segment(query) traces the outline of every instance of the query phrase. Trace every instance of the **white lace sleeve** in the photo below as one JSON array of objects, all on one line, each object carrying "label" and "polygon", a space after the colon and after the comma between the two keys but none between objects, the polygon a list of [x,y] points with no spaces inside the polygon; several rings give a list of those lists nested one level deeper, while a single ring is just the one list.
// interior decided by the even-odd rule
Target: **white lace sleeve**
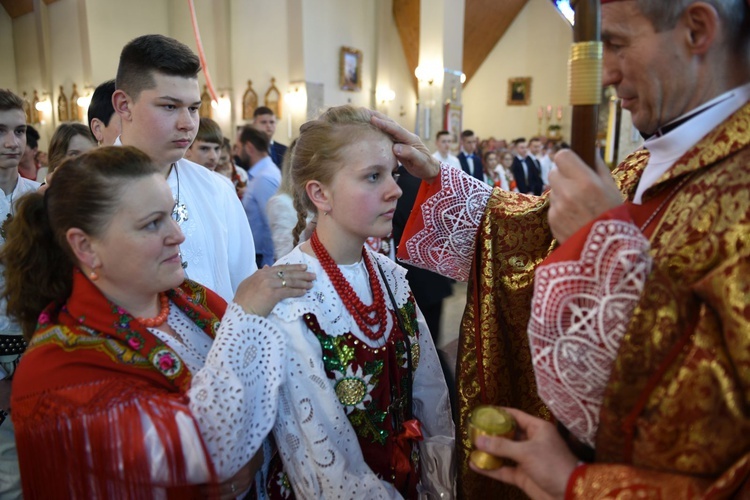
[{"label": "white lace sleeve", "polygon": [[531,317],[528,328],[530,346],[539,395],[558,420],[583,442],[593,447],[599,423],[599,411],[613,364],[652,265],[648,241],[633,223],[616,220],[605,220],[593,224],[578,260],[552,263],[538,267],[535,275]]},{"label": "white lace sleeve", "polygon": [[455,429],[452,417],[448,391],[438,356],[430,333],[421,311],[417,308],[419,331],[420,360],[413,380],[413,400],[415,416],[421,421],[424,440],[419,443],[421,459],[421,477],[420,492],[429,493],[429,498],[455,498],[455,465],[454,461]]},{"label": "white lace sleeve", "polygon": [[226,479],[233,475],[253,457],[272,428],[277,409],[277,395],[282,378],[285,349],[283,337],[270,321],[262,317],[246,314],[240,306],[233,302],[228,306],[206,360],[205,366],[194,374],[191,386],[187,393],[190,401],[189,406],[197,422],[204,441],[220,479]]},{"label": "white lace sleeve", "polygon": [[283,322],[282,328],[287,334],[287,350],[286,379],[279,393],[279,411],[274,430],[274,435],[284,466],[298,498],[311,499],[315,498],[336,499],[379,499],[402,498],[391,484],[379,479],[365,463],[357,437],[326,375],[322,361],[322,351],[319,343],[305,325],[302,318],[289,322]]},{"label": "white lace sleeve", "polygon": [[463,282],[468,279],[470,266],[473,258],[479,224],[492,191],[490,186],[458,169],[441,163],[440,176],[441,190],[429,198],[421,206],[421,213],[424,227],[405,242],[409,257],[405,263],[430,270]]},{"label": "white lace sleeve", "polygon": [[293,241],[293,230],[296,225],[298,220],[297,213],[293,206],[291,198],[287,195],[278,193],[269,199],[267,206],[267,213],[274,249],[274,258],[277,260],[286,255],[294,248]]}]

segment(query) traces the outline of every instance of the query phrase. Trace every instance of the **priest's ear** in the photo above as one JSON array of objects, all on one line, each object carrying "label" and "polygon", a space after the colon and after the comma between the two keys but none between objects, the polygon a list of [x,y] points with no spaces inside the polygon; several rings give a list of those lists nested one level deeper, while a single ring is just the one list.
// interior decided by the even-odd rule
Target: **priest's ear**
[{"label": "priest's ear", "polygon": [[686,40],[689,49],[691,53],[696,55],[705,54],[713,47],[717,39],[719,32],[723,27],[718,13],[715,7],[705,2],[696,2],[689,5],[683,13],[680,22],[684,24]]}]

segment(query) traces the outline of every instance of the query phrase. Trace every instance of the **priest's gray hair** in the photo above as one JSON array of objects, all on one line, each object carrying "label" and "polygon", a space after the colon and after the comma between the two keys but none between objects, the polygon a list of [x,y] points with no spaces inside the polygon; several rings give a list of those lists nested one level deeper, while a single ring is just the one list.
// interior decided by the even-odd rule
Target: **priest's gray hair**
[{"label": "priest's gray hair", "polygon": [[[712,6],[716,9],[717,13],[727,35],[726,40],[728,46],[734,50],[745,51],[750,40],[750,7],[745,0],[699,0]],[[639,10],[650,20],[657,32],[672,29],[687,7],[698,0],[637,0]]]}]

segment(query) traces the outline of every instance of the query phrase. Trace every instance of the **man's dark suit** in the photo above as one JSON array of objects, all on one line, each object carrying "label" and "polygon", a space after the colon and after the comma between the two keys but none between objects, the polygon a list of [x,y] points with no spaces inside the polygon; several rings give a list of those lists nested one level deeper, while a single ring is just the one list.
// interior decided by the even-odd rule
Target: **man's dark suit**
[{"label": "man's dark suit", "polygon": [[516,181],[519,192],[528,194],[541,195],[544,185],[542,180],[540,166],[538,167],[534,162],[530,154],[523,160],[526,164],[528,172],[528,178],[524,170],[524,166],[518,157],[514,157],[511,169],[514,177]]},{"label": "man's dark suit", "polygon": [[272,142],[269,153],[272,160],[281,170],[284,157],[287,150],[287,146],[276,142]]},{"label": "man's dark suit", "polygon": [[470,175],[482,181],[484,180],[483,164],[479,156],[475,154],[472,155],[474,166],[474,172],[470,171],[469,164],[467,160],[467,156],[462,150],[458,156],[459,161],[463,170]]}]

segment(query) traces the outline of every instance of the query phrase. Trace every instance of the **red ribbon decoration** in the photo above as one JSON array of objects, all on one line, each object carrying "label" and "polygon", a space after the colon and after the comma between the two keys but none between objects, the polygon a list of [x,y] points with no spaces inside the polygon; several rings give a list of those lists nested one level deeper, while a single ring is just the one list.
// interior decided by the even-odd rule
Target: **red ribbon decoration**
[{"label": "red ribbon decoration", "polygon": [[211,79],[202,44],[193,0],[188,0],[189,7],[194,35],[196,43],[199,58],[205,77],[207,88],[213,102],[219,102]]},{"label": "red ribbon decoration", "polygon": [[395,448],[392,461],[394,471],[401,474],[407,474],[411,472],[411,463],[410,459],[411,453],[411,442],[414,440],[419,441],[423,440],[423,435],[421,429],[421,422],[417,419],[411,419],[403,423],[403,430],[395,437]]}]

